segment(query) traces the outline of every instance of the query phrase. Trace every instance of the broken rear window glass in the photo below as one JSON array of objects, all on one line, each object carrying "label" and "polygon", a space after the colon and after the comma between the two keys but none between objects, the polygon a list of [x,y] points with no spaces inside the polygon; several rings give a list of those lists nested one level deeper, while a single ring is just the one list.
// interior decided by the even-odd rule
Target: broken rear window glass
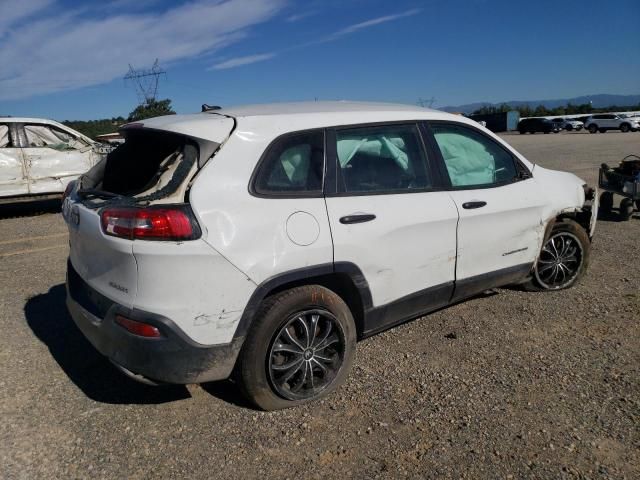
[{"label": "broken rear window glass", "polygon": [[25,125],[24,128],[28,146],[31,147],[45,147],[57,150],[68,150],[79,149],[87,146],[87,144],[79,139],[65,132],[45,125]]}]

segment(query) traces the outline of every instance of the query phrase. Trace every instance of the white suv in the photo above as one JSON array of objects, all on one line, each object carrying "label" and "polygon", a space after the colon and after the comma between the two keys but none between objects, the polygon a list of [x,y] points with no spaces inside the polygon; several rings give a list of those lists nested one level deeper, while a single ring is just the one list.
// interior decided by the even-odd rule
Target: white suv
[{"label": "white suv", "polygon": [[623,132],[635,131],[640,129],[640,119],[631,117],[627,117],[615,114],[596,114],[598,115],[593,115],[586,120],[584,127],[591,133],[595,133],[597,132],[604,133],[608,130],[619,130]]},{"label": "white suv", "polygon": [[535,166],[492,133],[465,117],[404,105],[337,102],[239,107],[157,118],[124,126],[125,143],[68,189],[62,210],[71,235],[67,282],[69,311],[87,339],[125,373],[142,381],[156,383],[194,383],[225,379],[233,372],[248,397],[262,409],[284,408],[324,396],[343,382],[353,361],[356,340],[495,287],[518,283],[535,290],[556,290],[572,286],[586,271],[597,210],[594,193],[576,176]]}]

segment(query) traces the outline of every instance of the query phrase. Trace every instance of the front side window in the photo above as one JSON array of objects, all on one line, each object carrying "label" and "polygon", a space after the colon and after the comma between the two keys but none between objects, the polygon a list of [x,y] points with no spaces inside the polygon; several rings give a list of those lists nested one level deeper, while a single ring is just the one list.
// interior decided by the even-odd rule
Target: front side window
[{"label": "front side window", "polygon": [[343,192],[401,192],[429,188],[432,184],[428,172],[425,154],[421,146],[417,125],[389,125],[337,130],[336,135],[337,165],[339,172],[339,190]]},{"label": "front side window", "polygon": [[322,189],[324,166],[324,135],[322,130],[293,134],[279,139],[270,147],[259,169],[254,187],[256,192],[262,194],[306,194],[321,193]]},{"label": "front side window", "polygon": [[437,124],[432,126],[433,133],[443,158],[451,183],[453,187],[486,186],[501,184],[513,181],[518,175],[513,157],[494,141],[471,129],[462,126]]},{"label": "front side window", "polygon": [[46,125],[27,124],[29,125],[24,125],[24,129],[28,147],[45,147],[57,150],[66,150],[79,149],[87,146],[87,144],[79,139],[59,129]]}]

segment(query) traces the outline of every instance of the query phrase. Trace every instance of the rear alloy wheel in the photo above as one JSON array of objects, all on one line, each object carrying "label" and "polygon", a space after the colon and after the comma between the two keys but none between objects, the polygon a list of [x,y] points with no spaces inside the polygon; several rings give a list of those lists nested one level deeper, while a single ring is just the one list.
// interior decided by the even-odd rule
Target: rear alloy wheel
[{"label": "rear alloy wheel", "polygon": [[593,124],[591,124],[590,126],[589,124],[588,130],[590,133],[595,134],[598,130],[597,125]]},{"label": "rear alloy wheel", "polygon": [[549,235],[545,240],[533,271],[533,275],[530,281],[524,285],[527,290],[541,291],[559,290],[571,287],[582,277],[588,266],[590,253],[590,242],[586,231],[577,223],[569,219],[563,219],[553,226]]},{"label": "rear alloy wheel", "polygon": [[634,209],[634,203],[632,199],[628,198],[625,198],[621,200],[619,209],[621,220],[626,221],[630,219],[633,213]]},{"label": "rear alloy wheel", "polygon": [[265,410],[275,410],[294,406],[324,397],[337,388],[345,381],[354,358],[356,335],[355,325],[351,312],[340,296],[328,289],[317,284],[295,288],[278,293],[264,301],[254,320],[242,350],[236,371],[240,386],[248,398],[258,407]]},{"label": "rear alloy wheel", "polygon": [[625,124],[620,125],[620,131],[624,133],[625,133],[629,132],[630,128],[629,124],[623,123]]},{"label": "rear alloy wheel", "polygon": [[274,390],[282,397],[289,400],[300,400],[312,398],[317,395],[330,385],[342,366],[345,347],[345,336],[340,324],[334,315],[326,310],[315,309],[296,313],[288,321],[276,334],[270,348],[268,364],[269,378]]}]

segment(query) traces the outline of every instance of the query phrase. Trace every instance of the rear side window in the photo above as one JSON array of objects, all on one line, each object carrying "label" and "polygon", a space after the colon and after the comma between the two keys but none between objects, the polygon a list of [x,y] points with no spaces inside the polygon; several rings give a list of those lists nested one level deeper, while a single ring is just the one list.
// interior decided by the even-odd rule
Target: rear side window
[{"label": "rear side window", "polygon": [[427,161],[421,143],[417,125],[391,125],[337,130],[336,135],[337,165],[339,173],[339,190],[346,193],[361,192],[380,192],[397,193],[428,188],[433,185],[427,168]]},{"label": "rear side window", "polygon": [[453,125],[438,124],[431,126],[434,136],[442,155],[450,180],[453,187],[488,186],[502,184],[510,182],[517,178],[517,170],[513,157],[494,141],[469,128]]},{"label": "rear side window", "polygon": [[0,148],[6,148],[10,147],[11,142],[9,133],[9,129],[7,125],[0,124]]},{"label": "rear side window", "polygon": [[322,190],[324,167],[324,134],[321,129],[307,132],[297,133],[278,138],[269,148],[258,170],[254,186],[255,193],[270,195],[297,195],[320,194]]}]

